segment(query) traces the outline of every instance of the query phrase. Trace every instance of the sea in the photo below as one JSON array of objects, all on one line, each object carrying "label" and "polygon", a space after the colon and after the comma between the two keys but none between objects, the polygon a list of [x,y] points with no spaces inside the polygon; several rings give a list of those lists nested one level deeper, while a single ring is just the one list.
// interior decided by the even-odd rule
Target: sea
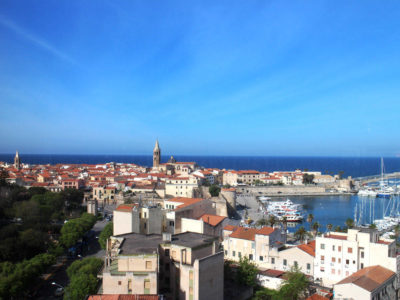
[{"label": "sea", "polygon": [[[344,176],[361,177],[381,174],[381,157],[298,157],[268,156],[174,156],[177,161],[196,162],[201,166],[209,168],[213,167],[222,169],[271,171],[292,171],[296,169],[314,171],[320,171],[325,174],[337,174],[342,171]],[[327,196],[295,196],[289,197],[292,201],[303,205],[305,214],[314,214],[314,220],[321,224],[321,231],[326,231],[327,224],[333,224],[333,226],[344,226],[347,218],[353,218],[360,224],[367,224],[372,223],[374,219],[380,219],[388,215],[399,212],[399,195],[391,199],[365,198],[354,195],[331,195]],[[93,164],[98,164],[110,162],[123,163],[133,163],[144,166],[152,166],[152,155],[70,155],[48,154],[21,154],[20,156],[22,162],[32,164],[78,164],[82,163]],[[384,162],[385,172],[390,173],[400,171],[400,157],[385,157]],[[15,154],[0,154],[0,161],[12,163]],[[306,221],[302,224],[296,224],[290,231],[296,230],[299,226],[304,225],[307,229],[310,225]],[[163,156],[161,161],[167,161],[170,156]],[[395,184],[400,184],[398,180],[394,179]]]}]

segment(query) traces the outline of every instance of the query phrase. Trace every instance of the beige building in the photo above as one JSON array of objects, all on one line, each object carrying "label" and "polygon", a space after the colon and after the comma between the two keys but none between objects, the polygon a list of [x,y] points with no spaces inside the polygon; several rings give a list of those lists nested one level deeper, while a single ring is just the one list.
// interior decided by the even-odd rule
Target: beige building
[{"label": "beige building", "polygon": [[113,234],[118,235],[131,233],[152,234],[161,234],[163,229],[163,213],[161,207],[155,206],[140,206],[137,204],[123,204],[118,206],[116,210],[114,210],[113,215]]},{"label": "beige building", "polygon": [[239,261],[241,257],[246,257],[255,263],[259,268],[273,269],[277,263],[279,248],[284,247],[284,235],[279,228],[263,227],[260,229],[241,227],[237,226],[228,225],[223,228],[223,242],[225,258],[234,261]]},{"label": "beige building", "polygon": [[379,232],[375,229],[369,229],[362,228],[358,229],[349,229],[347,233],[330,233],[316,238],[316,243],[314,271],[314,279],[321,279],[324,286],[331,286],[335,283],[366,267],[380,265],[398,274],[400,273],[400,260],[396,253],[396,245],[394,240],[380,239]]},{"label": "beige building", "polygon": [[[183,218],[196,220],[205,214],[216,215],[217,208],[216,203],[208,199],[196,198],[177,197],[170,199],[164,199],[164,207],[166,210],[165,214],[164,231],[172,233],[178,233],[182,232],[182,220]],[[198,229],[194,231],[199,232]]]},{"label": "beige building", "polygon": [[291,267],[296,266],[305,274],[309,276],[313,276],[314,272],[315,248],[315,241],[310,241],[312,242],[291,247],[285,247],[279,251],[278,255],[274,269],[285,271],[290,271]]},{"label": "beige building", "polygon": [[199,179],[193,176],[188,176],[190,177],[174,177],[166,180],[165,187],[165,193],[167,196],[180,197],[193,197],[194,195],[194,190],[198,188],[199,186]]},{"label": "beige building", "polygon": [[212,299],[223,299],[223,279],[224,261],[222,252],[217,252],[219,246],[217,238],[196,233],[187,232],[172,236],[168,234],[158,235],[150,235],[130,234],[111,237],[109,244],[107,264],[103,272],[103,294],[160,294],[165,295],[167,299],[207,300]]},{"label": "beige building", "polygon": [[398,286],[395,273],[379,265],[364,268],[349,276],[334,285],[334,299],[342,300],[346,299],[361,300],[394,300],[399,298],[397,297],[398,291]]},{"label": "beige building", "polygon": [[239,184],[243,184],[250,185],[254,183],[255,181],[260,179],[260,172],[253,170],[245,170],[237,171],[232,170],[228,171],[223,172],[223,185],[227,185],[236,186]]}]

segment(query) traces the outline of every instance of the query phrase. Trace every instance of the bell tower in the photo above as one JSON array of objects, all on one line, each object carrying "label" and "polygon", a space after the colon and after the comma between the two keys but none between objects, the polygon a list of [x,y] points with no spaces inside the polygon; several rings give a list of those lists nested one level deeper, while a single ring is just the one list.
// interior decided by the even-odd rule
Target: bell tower
[{"label": "bell tower", "polygon": [[157,168],[159,167],[161,154],[161,150],[159,146],[158,140],[156,140],[156,143],[153,152],[153,168]]},{"label": "bell tower", "polygon": [[16,151],[16,154],[14,158],[14,167],[19,170],[21,166],[21,162],[20,160],[19,153],[20,152]]}]

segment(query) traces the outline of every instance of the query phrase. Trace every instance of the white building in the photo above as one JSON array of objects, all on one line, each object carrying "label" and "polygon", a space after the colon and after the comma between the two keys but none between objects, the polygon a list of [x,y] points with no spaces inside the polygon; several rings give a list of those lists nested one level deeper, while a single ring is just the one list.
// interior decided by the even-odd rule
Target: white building
[{"label": "white building", "polygon": [[360,270],[339,282],[334,285],[334,291],[335,299],[373,300],[393,300],[398,299],[397,295],[398,287],[395,273],[381,266],[371,266]]},{"label": "white building", "polygon": [[378,231],[373,229],[363,229],[349,229],[347,233],[330,233],[316,238],[316,254],[314,266],[314,279],[321,279],[324,286],[331,286],[335,283],[364,268],[369,266],[380,265],[398,274],[400,269],[399,258],[396,253],[396,246],[394,240],[380,239]]}]

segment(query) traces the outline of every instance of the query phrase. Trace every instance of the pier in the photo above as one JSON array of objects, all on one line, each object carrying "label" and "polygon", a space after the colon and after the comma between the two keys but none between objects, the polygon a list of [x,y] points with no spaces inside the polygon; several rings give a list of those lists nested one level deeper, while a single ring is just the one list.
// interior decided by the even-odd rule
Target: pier
[{"label": "pier", "polygon": [[[379,175],[374,175],[362,177],[352,178],[356,181],[358,181],[362,184],[367,184],[369,183],[378,181],[382,179],[382,177],[379,173]],[[400,178],[400,172],[392,172],[394,173],[389,173],[384,175],[383,178],[385,180],[389,179],[393,179]]]}]

